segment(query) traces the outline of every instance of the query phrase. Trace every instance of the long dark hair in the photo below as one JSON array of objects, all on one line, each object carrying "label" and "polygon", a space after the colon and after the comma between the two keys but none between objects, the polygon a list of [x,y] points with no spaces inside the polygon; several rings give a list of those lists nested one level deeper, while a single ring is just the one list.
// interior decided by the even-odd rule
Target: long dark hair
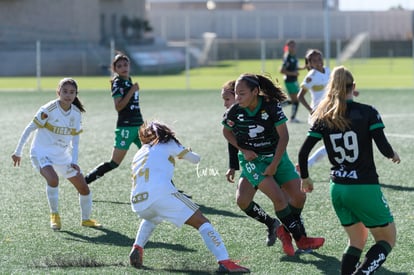
[{"label": "long dark hair", "polygon": [[153,145],[159,143],[166,143],[170,141],[170,140],[174,140],[176,143],[181,144],[177,138],[176,139],[175,134],[173,130],[171,129],[166,125],[160,122],[156,121],[149,122],[151,123],[146,122],[140,127],[139,132],[139,137],[143,145],[144,144],[151,144]]},{"label": "long dark hair", "polygon": [[255,88],[258,88],[261,95],[262,95],[267,99],[265,100],[271,101],[282,102],[287,99],[286,93],[282,90],[278,84],[272,81],[269,77],[257,74],[252,74],[247,73],[240,75],[236,82],[240,81],[244,81],[248,87],[252,90]]},{"label": "long dark hair", "polygon": [[60,92],[61,88],[65,85],[71,85],[75,87],[76,91],[76,96],[72,104],[76,106],[81,112],[85,112],[87,110],[85,110],[83,105],[77,95],[78,95],[78,87],[77,83],[74,79],[70,78],[64,78],[60,80],[60,81],[57,88],[57,92]]}]

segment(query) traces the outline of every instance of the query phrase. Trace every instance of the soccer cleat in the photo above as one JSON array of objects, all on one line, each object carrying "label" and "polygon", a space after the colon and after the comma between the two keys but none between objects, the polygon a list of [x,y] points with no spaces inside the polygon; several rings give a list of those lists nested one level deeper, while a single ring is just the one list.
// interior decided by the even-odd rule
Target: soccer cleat
[{"label": "soccer cleat", "polygon": [[129,255],[131,267],[132,266],[136,268],[141,268],[143,264],[143,248],[137,245],[134,245]]},{"label": "soccer cleat", "polygon": [[52,213],[50,216],[50,223],[51,229],[55,230],[56,231],[61,229],[61,224],[60,217],[58,213]]},{"label": "soccer cleat", "polygon": [[237,264],[233,261],[229,259],[227,260],[219,261],[218,264],[219,264],[219,268],[217,271],[217,273],[250,273],[250,271],[248,268],[241,266]]},{"label": "soccer cleat", "polygon": [[320,247],[324,244],[325,239],[320,237],[313,238],[304,236],[302,236],[296,243],[297,247],[302,250],[314,249],[318,249]]},{"label": "soccer cleat", "polygon": [[90,219],[86,220],[82,220],[81,225],[81,226],[88,227],[96,228],[100,228],[103,226],[100,223],[93,219]]},{"label": "soccer cleat", "polygon": [[289,256],[293,256],[295,255],[295,251],[292,242],[292,238],[290,234],[285,228],[284,226],[279,226],[277,230],[277,237],[281,240],[284,253]]},{"label": "soccer cleat", "polygon": [[277,233],[276,232],[280,225],[280,223],[276,218],[275,220],[271,227],[267,229],[268,233],[268,234],[266,242],[267,246],[273,246],[275,242],[277,237]]},{"label": "soccer cleat", "polygon": [[192,196],[187,194],[182,190],[178,190],[178,192],[183,194],[185,196],[190,199],[192,199]]}]

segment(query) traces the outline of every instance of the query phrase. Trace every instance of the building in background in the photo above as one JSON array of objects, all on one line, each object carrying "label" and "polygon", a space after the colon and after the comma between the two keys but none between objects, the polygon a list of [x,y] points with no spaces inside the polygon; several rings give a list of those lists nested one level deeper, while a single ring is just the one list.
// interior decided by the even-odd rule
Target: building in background
[{"label": "building in background", "polygon": [[[291,10],[323,10],[325,0],[147,0],[147,8],[149,11],[164,10],[201,10],[205,9],[232,10],[271,10],[275,11],[284,10],[282,11]],[[332,10],[338,10],[338,0],[329,0],[329,8]]]},{"label": "building in background", "polygon": [[412,11],[398,10],[379,12],[342,12],[338,10],[338,0],[326,0],[328,4],[325,9],[325,0],[184,0],[179,1],[157,0],[8,0],[0,2],[0,57],[5,66],[0,67],[0,76],[13,75],[35,75],[37,66],[36,43],[41,45],[40,55],[42,75],[88,75],[107,74],[111,56],[111,40],[115,45],[115,49],[127,52],[135,63],[137,72],[162,73],[184,69],[184,60],[190,60],[190,66],[203,65],[225,59],[268,58],[280,58],[284,42],[288,39],[298,40],[298,55],[303,55],[305,50],[310,47],[323,49],[325,29],[329,29],[332,56],[337,57],[349,48],[347,54],[361,57],[380,56],[412,56],[414,15]]}]

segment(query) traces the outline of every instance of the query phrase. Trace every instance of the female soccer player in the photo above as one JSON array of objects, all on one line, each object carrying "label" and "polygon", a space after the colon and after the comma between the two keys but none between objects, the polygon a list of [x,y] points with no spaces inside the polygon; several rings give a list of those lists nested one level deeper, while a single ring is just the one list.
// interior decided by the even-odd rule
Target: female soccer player
[{"label": "female soccer player", "polygon": [[[241,177],[248,181],[241,181],[241,185],[238,190],[242,200],[250,203],[253,199],[257,188],[272,200],[277,217],[286,226],[278,228],[278,233],[281,237],[284,251],[287,255],[294,255],[294,249],[291,243],[291,233],[296,242],[298,248],[303,250],[316,249],[322,246],[324,242],[324,238],[310,238],[306,236],[305,229],[301,221],[300,216],[307,196],[300,189],[300,181],[295,169],[286,152],[289,136],[286,124],[287,119],[284,114],[280,103],[287,98],[282,90],[278,87],[268,78],[261,75],[249,74],[243,74],[237,80],[235,85],[236,103],[226,113],[223,119],[223,135],[239,152],[239,161],[242,172]],[[289,202],[281,189],[282,187],[289,196]]]},{"label": "female soccer player", "polygon": [[[248,181],[244,178],[240,178],[236,194],[237,202],[242,211],[246,213],[250,217],[267,226],[267,233],[268,231],[266,242],[267,246],[273,246],[276,240],[277,234],[276,232],[280,225],[280,221],[274,218],[267,214],[265,210],[258,204],[254,201],[245,202],[240,194],[239,190],[242,186],[246,186],[250,187],[250,184],[242,183],[242,181]],[[239,170],[238,153],[238,149],[229,143],[228,144],[229,167],[226,173],[226,177],[229,182],[234,183],[235,170]],[[224,102],[224,108],[229,109],[235,102],[235,80],[232,80],[225,83],[222,88],[221,93],[222,98]],[[251,192],[257,192],[252,187]]]},{"label": "female soccer player", "polygon": [[118,113],[118,117],[115,132],[115,140],[111,160],[100,164],[91,171],[85,176],[86,181],[88,184],[103,176],[106,173],[116,168],[120,165],[128,151],[131,144],[134,143],[139,148],[141,145],[138,135],[138,131],[143,122],[143,120],[139,103],[139,87],[138,83],[133,83],[130,74],[130,59],[125,55],[119,52],[112,61],[112,71],[114,72],[114,76],[111,82],[112,97],[114,101],[115,108]]},{"label": "female soccer player", "polygon": [[281,65],[280,73],[284,75],[284,83],[290,99],[290,103],[292,104],[292,110],[290,120],[296,123],[300,122],[296,117],[299,105],[298,97],[299,87],[298,78],[299,74],[299,70],[305,68],[299,67],[298,60],[296,56],[296,42],[293,40],[288,40],[285,45],[284,51],[283,62],[282,67]]},{"label": "female soccer player", "polygon": [[172,182],[175,165],[175,159],[184,159],[193,163],[197,163],[201,160],[199,155],[181,145],[174,132],[166,125],[159,122],[152,122],[141,126],[139,136],[143,145],[133,158],[132,166],[133,183],[131,195],[132,210],[138,214],[142,221],[139,227],[133,247],[130,253],[130,264],[137,268],[141,268],[143,263],[143,249],[156,226],[164,220],[168,221],[180,228],[184,223],[198,230],[206,246],[215,256],[219,265],[218,273],[249,273],[249,269],[236,264],[230,259],[226,248],[219,234],[213,227],[207,218],[203,215],[198,206],[187,197],[176,189]]},{"label": "female soccer player", "polygon": [[[305,57],[306,63],[309,70],[302,83],[300,90],[298,94],[298,99],[304,106],[308,110],[309,114],[308,123],[311,123],[310,116],[324,97],[325,97],[326,93],[326,88],[329,81],[330,71],[328,67],[324,67],[323,58],[322,52],[315,49],[311,49],[307,51]],[[324,146],[322,146],[315,151],[310,157],[308,161],[309,168],[311,167],[316,163],[325,157],[327,153]],[[311,98],[311,103],[309,104],[306,99],[305,96],[307,92],[310,92]]]},{"label": "female soccer player", "polygon": [[78,153],[79,135],[82,131],[81,126],[81,112],[85,111],[83,106],[78,97],[78,86],[75,80],[68,78],[64,78],[59,83],[57,90],[58,98],[49,102],[41,107],[37,112],[34,118],[27,126],[21,136],[16,149],[12,157],[15,166],[19,166],[21,159],[23,147],[27,141],[31,133],[35,131],[35,135],[31,145],[30,156],[32,164],[47,181],[46,192],[51,214],[50,219],[50,225],[53,230],[61,230],[61,222],[58,210],[58,195],[59,174],[68,179],[75,187],[79,193],[79,199],[81,211],[81,225],[89,227],[102,227],[97,221],[90,218],[92,207],[92,196],[78,165]]},{"label": "female soccer player", "polygon": [[[328,86],[326,98],[322,100],[312,115],[314,122],[299,152],[299,160],[302,182],[302,189],[306,192],[312,192],[313,184],[309,176],[307,159],[310,151],[319,140],[323,139],[332,166],[331,171],[331,199],[336,213],[349,238],[349,244],[342,257],[341,274],[371,274],[383,264],[395,243],[396,239],[396,229],[390,209],[381,191],[375,166],[372,145],[373,139],[382,154],[396,163],[400,163],[400,158],[388,142],[383,131],[384,125],[378,112],[371,106],[352,101],[355,87],[354,79],[350,71],[341,65],[333,70]],[[358,264],[368,236],[368,230],[373,234],[376,243],[367,251],[363,262]]]}]

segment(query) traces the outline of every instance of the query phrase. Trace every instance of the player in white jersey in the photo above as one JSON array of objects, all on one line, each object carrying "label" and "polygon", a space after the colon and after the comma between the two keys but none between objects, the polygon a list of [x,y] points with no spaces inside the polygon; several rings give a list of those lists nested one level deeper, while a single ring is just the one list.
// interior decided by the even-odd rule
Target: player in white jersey
[{"label": "player in white jersey", "polygon": [[92,207],[92,198],[91,193],[78,165],[78,153],[79,135],[82,131],[81,124],[81,112],[85,111],[82,104],[77,96],[78,92],[78,87],[76,81],[70,78],[64,78],[59,83],[57,90],[58,98],[51,101],[39,108],[34,118],[26,127],[21,136],[15,151],[12,156],[14,166],[19,166],[21,159],[23,147],[29,138],[32,132],[34,132],[34,137],[32,141],[30,152],[30,156],[32,164],[40,173],[45,178],[47,183],[46,188],[47,196],[50,209],[50,225],[53,230],[61,230],[61,225],[60,216],[58,210],[58,196],[59,174],[68,179],[75,187],[79,193],[79,199],[81,210],[81,225],[89,227],[99,227],[101,226],[97,221],[90,218]]},{"label": "player in white jersey", "polygon": [[134,244],[130,253],[130,264],[137,268],[141,268],[143,263],[143,249],[156,226],[163,221],[169,221],[179,228],[184,224],[190,225],[199,231],[207,247],[215,256],[219,264],[219,272],[231,273],[235,272],[242,273],[248,273],[249,269],[238,265],[229,259],[227,250],[219,234],[213,227],[207,218],[203,215],[198,206],[187,197],[176,189],[172,182],[175,165],[175,159],[184,159],[195,164],[200,161],[200,156],[189,149],[180,144],[174,133],[167,125],[157,122],[150,122],[140,126],[139,135],[142,146],[135,155],[131,166],[133,178],[131,196],[131,203],[132,209],[142,220],[139,227]]},{"label": "player in white jersey", "polygon": [[[309,69],[310,69],[308,73],[301,84],[300,90],[298,94],[298,99],[304,106],[309,112],[308,123],[311,124],[311,115],[321,101],[326,95],[326,87],[329,81],[330,73],[330,68],[324,67],[322,51],[321,53],[319,50],[311,49],[306,52],[305,61]],[[308,166],[310,167],[327,155],[325,147],[321,146],[309,157],[308,162]],[[311,100],[310,104],[306,101],[305,95],[308,91],[310,92]]]}]

